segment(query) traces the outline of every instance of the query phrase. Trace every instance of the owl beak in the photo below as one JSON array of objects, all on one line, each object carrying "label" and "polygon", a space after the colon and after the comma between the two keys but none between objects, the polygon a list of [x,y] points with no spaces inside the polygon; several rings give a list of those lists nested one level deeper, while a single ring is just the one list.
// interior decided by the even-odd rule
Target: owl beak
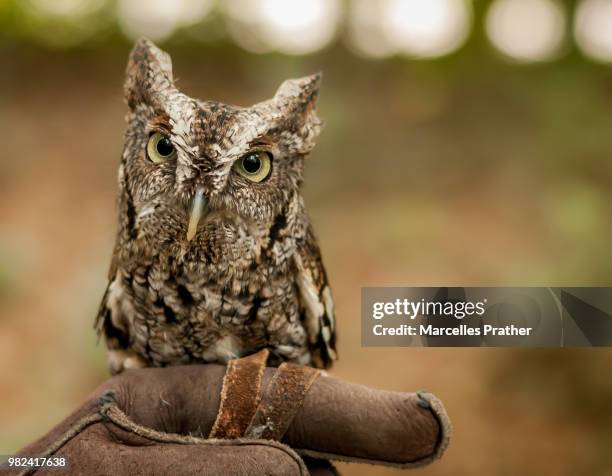
[{"label": "owl beak", "polygon": [[187,241],[191,241],[196,234],[198,225],[204,212],[205,206],[204,192],[202,188],[198,188],[193,199],[189,220],[187,232]]}]

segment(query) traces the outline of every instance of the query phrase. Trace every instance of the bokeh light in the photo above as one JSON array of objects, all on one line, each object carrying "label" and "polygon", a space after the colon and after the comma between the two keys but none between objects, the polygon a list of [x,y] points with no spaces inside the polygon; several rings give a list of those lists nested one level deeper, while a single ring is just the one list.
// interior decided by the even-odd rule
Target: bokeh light
[{"label": "bokeh light", "polygon": [[338,0],[230,0],[221,4],[227,16],[228,30],[235,42],[248,51],[259,53],[275,51],[291,55],[299,55],[312,53],[321,49],[328,45],[335,35],[341,11]]},{"label": "bokeh light", "polygon": [[180,3],[179,17],[178,17],[180,26],[187,26],[197,24],[201,22],[206,18],[213,8],[215,4],[214,0],[181,0],[176,3]]},{"label": "bokeh light", "polygon": [[388,0],[385,6],[384,15],[386,27],[385,32],[390,43],[407,55],[423,58],[443,56],[457,50],[464,42],[469,34],[471,23],[471,9],[464,0]]},{"label": "bokeh light", "polygon": [[[566,3],[561,0],[494,0],[478,3],[468,0],[223,0],[23,0],[15,3],[22,15],[15,31],[21,28],[35,42],[55,48],[71,48],[87,43],[99,43],[113,34],[115,25],[130,40],[144,36],[156,41],[166,41],[178,32],[184,34],[181,41],[220,42],[229,40],[240,48],[258,54],[276,52],[291,55],[307,55],[328,47],[341,29],[347,47],[354,53],[365,58],[380,59],[400,54],[409,58],[422,59],[435,58],[455,52],[465,43],[472,29],[474,18],[482,18],[489,41],[503,56],[521,62],[537,62],[555,60],[568,48],[566,33],[571,4],[575,5],[574,40],[586,56],[596,61],[612,63],[612,0],[578,0]],[[0,1],[0,7],[13,4]]]},{"label": "bokeh light", "polygon": [[90,40],[103,38],[114,20],[107,10],[107,2],[103,0],[25,0],[17,4],[23,14],[25,29],[36,41],[55,48],[73,47]]},{"label": "bokeh light", "polygon": [[70,18],[82,18],[101,9],[105,5],[105,0],[28,0],[26,3],[31,10],[37,14],[51,17]]},{"label": "bokeh light", "polygon": [[154,40],[163,40],[171,36],[177,28],[194,24],[201,22],[211,10],[213,5],[212,0],[176,0],[172,1],[160,0],[119,0],[117,13],[119,25],[123,32],[129,37],[133,39],[144,36]]},{"label": "bokeh light", "polygon": [[162,40],[170,36],[174,31],[177,26],[180,15],[180,10],[175,2],[169,2],[165,0],[151,0],[144,2],[140,0],[119,0],[118,5],[118,18],[119,24],[123,32],[129,37],[134,39],[143,36],[147,37],[154,40]]},{"label": "bokeh light", "polygon": [[598,61],[608,62],[612,61],[612,1],[608,0],[583,0],[577,7],[574,29],[574,33],[576,41],[583,52],[590,57]]},{"label": "bokeh light", "polygon": [[247,51],[254,53],[261,54],[271,52],[272,48],[262,37],[260,19],[259,2],[251,0],[227,0],[220,4],[225,14],[226,25],[228,32],[232,39],[238,46]]},{"label": "bokeh light", "polygon": [[260,12],[263,27],[261,31],[266,42],[278,51],[289,54],[302,54],[314,52],[326,46],[333,38],[335,33],[340,10],[337,0],[262,0]]},{"label": "bokeh light", "polygon": [[385,0],[351,0],[350,7],[348,13],[347,36],[349,47],[358,54],[367,58],[384,58],[393,54],[398,50],[389,41],[385,33],[384,14],[383,16]]},{"label": "bokeh light", "polygon": [[557,56],[560,51],[563,42],[565,29],[565,15],[561,6],[555,0],[496,0],[491,6],[487,13],[486,20],[486,30],[492,44],[505,55],[520,61],[530,62],[550,60]]}]

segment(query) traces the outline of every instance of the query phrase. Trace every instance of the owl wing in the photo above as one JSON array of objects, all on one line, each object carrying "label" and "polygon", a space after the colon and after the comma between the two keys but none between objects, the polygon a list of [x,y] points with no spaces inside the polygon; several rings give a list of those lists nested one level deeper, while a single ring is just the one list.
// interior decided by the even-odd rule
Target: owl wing
[{"label": "owl wing", "polygon": [[113,316],[109,300],[113,288],[113,284],[116,277],[118,266],[117,265],[116,252],[114,252],[108,275],[108,283],[101,301],[94,323],[94,327],[99,338],[104,335],[108,349],[126,348],[128,339],[126,331],[116,325],[116,320],[117,316]]},{"label": "owl wing", "polygon": [[318,367],[329,368],[337,357],[335,345],[336,340],[333,301],[325,270],[321,258],[321,254],[310,226],[303,241],[298,242],[298,247],[295,256],[300,305],[303,312],[303,320],[306,329],[314,365]]}]

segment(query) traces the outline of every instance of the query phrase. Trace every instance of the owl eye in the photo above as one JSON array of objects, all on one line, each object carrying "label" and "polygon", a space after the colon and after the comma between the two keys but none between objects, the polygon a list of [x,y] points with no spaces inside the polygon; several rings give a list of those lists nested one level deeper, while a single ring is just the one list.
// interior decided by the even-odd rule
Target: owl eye
[{"label": "owl eye", "polygon": [[272,166],[271,161],[272,158],[270,154],[266,152],[250,152],[234,163],[235,170],[241,175],[251,181],[257,183],[262,181],[270,175]]},{"label": "owl eye", "polygon": [[172,143],[169,138],[159,132],[155,132],[150,137],[147,144],[147,155],[150,160],[155,163],[160,163],[171,159],[176,156],[176,151]]}]

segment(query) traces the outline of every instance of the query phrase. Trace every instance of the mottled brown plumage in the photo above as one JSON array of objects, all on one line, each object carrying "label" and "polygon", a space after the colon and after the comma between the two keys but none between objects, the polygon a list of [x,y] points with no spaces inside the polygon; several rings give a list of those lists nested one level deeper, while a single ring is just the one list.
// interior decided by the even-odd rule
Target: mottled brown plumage
[{"label": "mottled brown plumage", "polygon": [[147,40],[138,41],[128,63],[125,94],[129,109],[125,146],[119,170],[119,228],[109,275],[109,282],[96,321],[97,330],[104,335],[109,351],[109,366],[113,373],[132,367],[173,365],[197,362],[223,362],[268,347],[276,362],[289,361],[327,368],[335,358],[335,335],[332,298],[318,248],[300,192],[304,159],[312,149],[321,124],[314,110],[321,76],[317,75],[284,82],[272,99],[246,108],[193,99],[179,92],[174,85],[170,57]]}]

